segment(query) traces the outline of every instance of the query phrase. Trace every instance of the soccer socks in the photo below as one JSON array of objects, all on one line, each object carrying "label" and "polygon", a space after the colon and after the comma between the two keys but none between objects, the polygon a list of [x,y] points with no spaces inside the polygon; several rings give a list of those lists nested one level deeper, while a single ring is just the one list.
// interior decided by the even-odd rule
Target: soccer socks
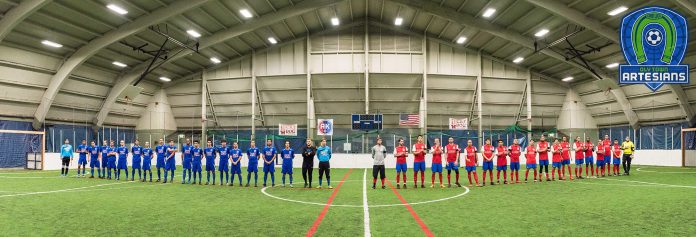
[{"label": "soccer socks", "polygon": [[442,186],[443,182],[443,177],[441,172],[437,174],[439,175],[439,181]]},{"label": "soccer socks", "polygon": [[456,180],[455,178],[457,185],[459,182],[460,174],[458,170],[455,170],[455,172]]},{"label": "soccer socks", "polygon": [[266,186],[267,182],[267,180],[268,172],[264,172],[264,180],[263,185]]},{"label": "soccer socks", "polygon": [[418,172],[416,171],[414,171],[414,175],[413,177],[414,181],[414,185],[417,185],[418,176]]},{"label": "soccer socks", "polygon": [[403,180],[403,182],[405,185],[407,181],[406,172],[403,172],[402,174]]},{"label": "soccer socks", "polygon": [[431,184],[433,184],[434,186],[435,180],[435,172],[433,172],[431,176]]},{"label": "soccer socks", "polygon": [[468,172],[467,175],[468,175],[468,179],[471,186],[473,184],[471,176],[471,172]]},{"label": "soccer socks", "polygon": [[[400,182],[400,172],[397,172],[396,176],[396,180],[397,186]],[[320,179],[320,187],[321,185],[321,177]]]},{"label": "soccer socks", "polygon": [[[161,178],[161,168],[157,168],[157,172],[158,180],[162,179]],[[165,176],[166,178],[166,175]]]},{"label": "soccer socks", "polygon": [[271,175],[271,180],[273,186],[275,183],[275,178],[274,174],[276,173],[272,172],[270,173]]},{"label": "soccer socks", "polygon": [[452,171],[448,170],[447,178],[448,182],[448,184],[451,184],[451,172]]}]

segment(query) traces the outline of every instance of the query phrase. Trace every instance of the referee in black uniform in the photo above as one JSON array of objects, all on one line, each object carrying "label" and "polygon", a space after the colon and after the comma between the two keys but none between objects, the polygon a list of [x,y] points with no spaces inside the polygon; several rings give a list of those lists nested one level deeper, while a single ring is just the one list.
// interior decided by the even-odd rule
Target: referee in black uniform
[{"label": "referee in black uniform", "polygon": [[306,145],[302,149],[303,162],[302,165],[302,174],[304,181],[304,188],[312,187],[312,177],[314,161],[314,157],[316,153],[316,147],[313,146],[312,141],[309,137],[306,141]]}]

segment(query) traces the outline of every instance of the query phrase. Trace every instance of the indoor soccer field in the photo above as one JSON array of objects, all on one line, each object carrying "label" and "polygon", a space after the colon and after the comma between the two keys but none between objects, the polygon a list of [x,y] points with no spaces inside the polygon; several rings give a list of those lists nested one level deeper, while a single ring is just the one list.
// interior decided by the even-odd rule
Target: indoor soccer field
[{"label": "indoor soccer field", "polygon": [[696,83],[691,82],[696,70],[696,0],[0,0],[0,236],[347,236],[352,237],[473,236],[696,236]]},{"label": "indoor soccer field", "polygon": [[[334,189],[307,189],[296,186],[292,188],[280,186],[265,188],[193,185],[128,182],[117,182],[69,177],[63,178],[53,171],[6,171],[0,175],[0,209],[4,210],[0,220],[3,224],[3,235],[14,236],[31,234],[39,236],[56,235],[146,235],[163,236],[170,235],[301,236],[315,230],[317,236],[360,236],[367,232],[377,236],[451,236],[455,235],[496,236],[540,235],[557,236],[596,236],[609,235],[632,236],[688,236],[696,231],[696,221],[693,216],[696,209],[696,169],[640,166],[633,176],[624,176],[592,179],[499,185],[482,187],[443,188],[393,189],[393,179],[386,189],[371,189],[370,171],[365,169],[334,169],[332,173]],[[395,170],[389,169],[387,172],[391,177]]]}]

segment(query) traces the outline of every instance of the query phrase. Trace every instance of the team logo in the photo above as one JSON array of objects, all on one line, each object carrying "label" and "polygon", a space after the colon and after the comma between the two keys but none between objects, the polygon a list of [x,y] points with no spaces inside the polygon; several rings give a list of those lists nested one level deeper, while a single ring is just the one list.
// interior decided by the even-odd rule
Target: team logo
[{"label": "team logo", "polygon": [[317,122],[318,122],[317,131],[317,135],[323,136],[326,135],[331,136],[333,133],[333,119],[318,119]]},{"label": "team logo", "polygon": [[623,17],[620,32],[621,47],[627,64],[620,65],[619,72],[619,84],[644,84],[653,91],[657,90],[664,84],[689,84],[689,65],[680,65],[685,55],[688,42],[688,30],[686,18],[674,11],[663,7],[645,7],[632,12]]}]

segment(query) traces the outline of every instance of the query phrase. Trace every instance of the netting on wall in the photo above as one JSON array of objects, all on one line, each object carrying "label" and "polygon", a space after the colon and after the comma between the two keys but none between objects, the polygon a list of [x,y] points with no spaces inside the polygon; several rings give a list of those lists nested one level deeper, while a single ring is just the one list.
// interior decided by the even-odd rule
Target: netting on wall
[{"label": "netting on wall", "polygon": [[[0,168],[17,168],[26,166],[27,157],[27,153],[41,153],[41,135],[33,134],[3,133],[0,133]],[[0,121],[0,130],[7,130],[30,131],[32,130],[31,122],[7,121]]]},{"label": "netting on wall", "polygon": [[135,131],[133,128],[113,127],[104,127],[97,129],[97,132],[94,132],[91,126],[57,124],[52,125],[46,125],[46,149],[50,152],[60,152],[60,147],[64,142],[65,138],[69,140],[72,145],[79,145],[84,138],[88,143],[93,140],[94,140],[97,145],[102,145],[104,139],[108,141],[113,140],[117,145],[119,140],[123,140],[130,144],[135,138]]}]

